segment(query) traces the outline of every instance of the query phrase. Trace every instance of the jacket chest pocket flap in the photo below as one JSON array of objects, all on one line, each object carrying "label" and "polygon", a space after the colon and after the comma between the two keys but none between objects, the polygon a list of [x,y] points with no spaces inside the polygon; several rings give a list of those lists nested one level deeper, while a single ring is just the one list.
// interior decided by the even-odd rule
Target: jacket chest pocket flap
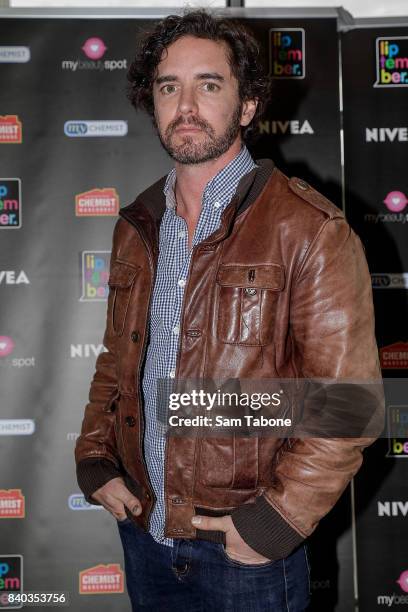
[{"label": "jacket chest pocket flap", "polygon": [[216,278],[217,290],[217,338],[225,343],[259,346],[267,344],[272,341],[278,299],[285,286],[285,266],[278,264],[236,265],[224,264],[219,267]]},{"label": "jacket chest pocket flap", "polygon": [[130,298],[136,275],[138,274],[140,267],[118,261],[115,261],[112,265],[108,284],[112,293],[113,292],[111,318],[113,330],[119,336],[123,334],[124,327],[127,311],[129,306]]}]

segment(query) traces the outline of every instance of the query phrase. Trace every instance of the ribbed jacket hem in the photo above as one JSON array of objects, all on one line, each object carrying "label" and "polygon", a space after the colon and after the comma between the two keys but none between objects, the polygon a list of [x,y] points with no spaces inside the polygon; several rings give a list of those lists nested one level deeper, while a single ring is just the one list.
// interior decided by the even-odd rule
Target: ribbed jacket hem
[{"label": "ribbed jacket hem", "polygon": [[90,458],[81,460],[77,465],[76,470],[78,484],[87,502],[94,505],[102,505],[90,496],[94,493],[94,492],[112,479],[119,476],[123,477],[123,473],[117,468],[112,461],[102,458]]},{"label": "ribbed jacket hem", "polygon": [[231,517],[235,527],[244,541],[257,552],[273,561],[287,557],[297,546],[303,542],[305,538],[292,528],[271,505],[262,494],[256,499],[255,503],[248,504],[244,504],[235,509],[231,513]]}]

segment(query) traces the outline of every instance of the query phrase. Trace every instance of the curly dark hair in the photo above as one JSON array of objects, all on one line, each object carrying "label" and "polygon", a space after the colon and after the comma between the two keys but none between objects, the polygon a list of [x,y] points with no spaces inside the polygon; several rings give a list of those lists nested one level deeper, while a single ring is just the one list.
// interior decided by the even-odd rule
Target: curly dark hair
[{"label": "curly dark hair", "polygon": [[158,23],[153,30],[145,32],[139,43],[135,59],[130,66],[127,76],[128,81],[127,96],[134,108],[145,110],[154,119],[153,84],[157,67],[161,59],[163,50],[182,36],[190,35],[199,38],[225,42],[229,49],[229,62],[231,71],[239,83],[239,98],[241,102],[252,99],[258,99],[257,109],[249,126],[241,126],[241,137],[247,142],[254,139],[258,132],[258,122],[264,112],[270,96],[271,81],[264,68],[260,58],[260,46],[251,32],[241,24],[229,18],[212,15],[203,9],[193,10],[187,9],[183,15],[169,15]]}]

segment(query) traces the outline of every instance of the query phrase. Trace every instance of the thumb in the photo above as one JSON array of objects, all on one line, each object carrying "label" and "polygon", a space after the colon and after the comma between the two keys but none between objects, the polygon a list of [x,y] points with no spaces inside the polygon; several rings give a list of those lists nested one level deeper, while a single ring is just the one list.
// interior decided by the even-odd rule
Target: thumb
[{"label": "thumb", "polygon": [[213,530],[226,531],[224,517],[210,517],[197,515],[192,517],[191,521],[194,526],[201,530]]}]

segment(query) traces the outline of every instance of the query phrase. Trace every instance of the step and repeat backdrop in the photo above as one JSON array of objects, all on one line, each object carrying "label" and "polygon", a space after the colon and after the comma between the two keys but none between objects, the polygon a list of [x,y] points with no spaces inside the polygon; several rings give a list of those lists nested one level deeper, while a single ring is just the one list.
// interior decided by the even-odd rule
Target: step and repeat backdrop
[{"label": "step and repeat backdrop", "polygon": [[[126,72],[134,55],[138,36],[156,22],[136,14],[126,18],[15,16],[0,15],[0,339],[0,608],[11,609],[23,606],[17,595],[23,591],[65,592],[71,610],[126,611],[130,606],[126,592],[123,555],[115,520],[104,508],[87,504],[76,483],[73,451],[79,432],[96,359],[102,348],[112,232],[119,208],[130,203],[138,193],[171,169],[172,163],[161,148],[148,117],[134,112],[126,98]],[[354,22],[341,11],[292,11],[285,18],[248,11],[240,18],[257,34],[273,81],[273,98],[260,128],[260,139],[250,150],[255,158],[271,157],[285,174],[304,178],[343,209],[364,243],[372,276],[380,357],[385,377],[405,378],[408,365],[407,323],[408,251],[406,236],[408,218],[407,129],[408,27]],[[389,407],[395,436],[382,437],[366,453],[364,466],[332,512],[322,520],[311,541],[313,611],[352,612],[358,599],[360,612],[408,604],[408,562],[404,548],[405,522],[408,511],[407,471],[408,443],[408,404]],[[6,602],[5,591],[15,592],[15,602]]]}]

